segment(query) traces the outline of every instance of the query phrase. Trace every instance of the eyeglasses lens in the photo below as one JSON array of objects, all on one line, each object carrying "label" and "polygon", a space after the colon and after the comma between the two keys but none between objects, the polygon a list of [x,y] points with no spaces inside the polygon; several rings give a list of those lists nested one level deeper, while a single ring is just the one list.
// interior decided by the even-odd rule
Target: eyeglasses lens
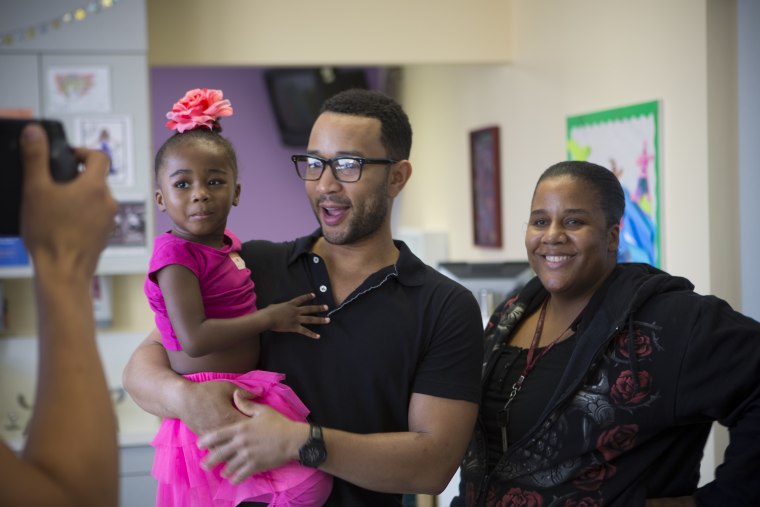
[{"label": "eyeglasses lens", "polygon": [[[356,182],[360,177],[362,168],[360,161],[349,158],[337,158],[332,160],[332,164],[336,179],[343,182]],[[324,162],[318,159],[309,157],[296,160],[296,164],[299,176],[304,180],[315,181],[320,179],[325,168]]]},{"label": "eyeglasses lens", "polygon": [[333,166],[338,180],[345,182],[353,182],[359,179],[361,172],[361,164],[358,160],[352,159],[335,159],[333,162]]}]

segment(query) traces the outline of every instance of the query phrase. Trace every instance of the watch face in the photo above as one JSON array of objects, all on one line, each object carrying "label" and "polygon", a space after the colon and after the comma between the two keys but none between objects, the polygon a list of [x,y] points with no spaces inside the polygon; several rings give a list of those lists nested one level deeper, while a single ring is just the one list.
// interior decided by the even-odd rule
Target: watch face
[{"label": "watch face", "polygon": [[315,467],[323,463],[326,458],[326,454],[325,449],[318,445],[310,444],[312,445],[306,445],[301,451],[301,462],[307,466]]},{"label": "watch face", "polygon": [[315,468],[322,464],[326,460],[327,454],[322,436],[322,432],[320,427],[313,425],[310,428],[310,435],[308,440],[304,446],[299,451],[299,460],[302,465]]}]

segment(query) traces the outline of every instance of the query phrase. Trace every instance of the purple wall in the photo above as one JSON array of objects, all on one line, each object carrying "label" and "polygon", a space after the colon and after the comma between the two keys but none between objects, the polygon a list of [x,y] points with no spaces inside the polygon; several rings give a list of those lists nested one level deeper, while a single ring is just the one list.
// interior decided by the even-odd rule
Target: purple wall
[{"label": "purple wall", "polygon": [[[242,188],[239,206],[232,209],[227,225],[244,241],[250,239],[288,240],[312,232],[318,225],[306,197],[303,183],[297,176],[289,157],[300,149],[282,145],[267,94],[262,68],[172,68],[152,68],[150,73],[151,89],[152,155],[172,133],[165,126],[165,112],[191,88],[210,88],[221,89],[234,108],[234,116],[222,119],[224,134],[236,149],[239,167],[239,179]],[[166,215],[156,210],[156,234],[171,229],[171,223]]]}]

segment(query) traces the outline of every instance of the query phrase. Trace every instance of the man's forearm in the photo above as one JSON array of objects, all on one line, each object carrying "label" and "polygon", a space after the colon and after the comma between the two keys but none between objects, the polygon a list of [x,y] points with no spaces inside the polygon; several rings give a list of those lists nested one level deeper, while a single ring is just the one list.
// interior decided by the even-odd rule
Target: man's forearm
[{"label": "man's forearm", "polygon": [[[475,403],[414,394],[410,405],[409,432],[358,434],[327,428],[322,428],[328,459],[319,467],[325,472],[367,489],[384,492],[437,494],[444,489],[459,466],[472,432],[478,408]],[[207,433],[199,440],[199,446],[211,450],[204,463],[209,469],[225,461],[224,475],[238,482],[257,472],[274,468],[299,457],[299,450],[308,439],[308,424],[290,420],[270,407],[253,402],[240,395],[240,390],[235,395],[235,406],[248,418]]]},{"label": "man's forearm", "polygon": [[409,421],[409,432],[363,435],[353,434],[327,429],[324,437],[329,457],[323,467],[324,471],[368,489],[384,492],[438,494],[446,487],[461,461],[469,442],[477,415],[478,405],[470,402],[413,394],[410,404]]},{"label": "man's forearm", "polygon": [[181,410],[178,404],[184,397],[177,395],[189,382],[171,369],[166,351],[161,344],[153,340],[151,335],[139,345],[129,360],[123,372],[123,384],[126,390],[138,405],[144,410],[150,413],[163,418],[181,418]]},{"label": "man's forearm", "polygon": [[324,471],[361,487],[376,491],[395,493],[439,494],[446,486],[456,471],[465,449],[444,448],[445,444],[426,434],[409,432],[403,433],[388,433],[372,435],[362,435],[347,433],[336,430],[324,429],[324,436],[329,457],[321,469]]},{"label": "man's forearm", "polygon": [[158,334],[155,330],[134,352],[123,372],[123,385],[130,395],[143,410],[163,418],[180,418],[196,435],[245,418],[233,406],[231,402],[234,384],[227,382],[191,382],[172,370],[164,347],[158,340]]}]

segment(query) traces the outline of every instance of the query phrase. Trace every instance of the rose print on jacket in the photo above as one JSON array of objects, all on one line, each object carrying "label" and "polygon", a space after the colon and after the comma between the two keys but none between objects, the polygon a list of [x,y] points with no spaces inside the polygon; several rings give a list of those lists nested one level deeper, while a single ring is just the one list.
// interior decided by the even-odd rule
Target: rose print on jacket
[{"label": "rose print on jacket", "polygon": [[509,489],[507,493],[502,497],[490,497],[486,502],[486,507],[542,507],[544,503],[541,495],[534,491],[524,490],[520,488],[514,487]]},{"label": "rose print on jacket", "polygon": [[573,483],[576,488],[587,491],[594,491],[598,490],[604,481],[612,477],[616,474],[616,467],[608,463],[601,463],[601,464],[583,469]]},{"label": "rose print on jacket", "polygon": [[597,441],[597,449],[602,455],[605,461],[610,461],[620,454],[634,447],[635,439],[639,429],[638,424],[624,424],[605,431],[600,435]]},{"label": "rose print on jacket", "polygon": [[633,338],[626,333],[619,334],[616,338],[616,345],[621,356],[628,358],[629,356],[629,348],[628,344],[629,340],[633,339],[634,343],[633,349],[637,357],[640,358],[648,357],[652,352],[652,341],[650,337],[642,333],[640,329],[636,328]]},{"label": "rose print on jacket", "polygon": [[[662,350],[659,340],[658,333],[661,327],[656,325],[635,321],[633,335],[632,335],[627,327],[620,330],[613,340],[614,346],[612,357],[616,363],[627,362],[631,360],[631,351],[633,351],[634,359],[638,361],[648,358],[656,351]],[[632,347],[629,342],[633,341]]]},{"label": "rose print on jacket", "polygon": [[[638,446],[643,429],[628,417],[638,410],[650,410],[660,394],[652,374],[653,361],[664,348],[659,342],[660,325],[628,319],[616,332],[603,351],[595,358],[581,387],[565,404],[549,414],[529,440],[507,460],[500,461],[492,472],[492,477],[497,478],[500,485],[490,484],[485,493],[487,507],[530,506],[553,507],[592,507],[605,505],[604,494],[607,481],[618,476],[615,459]],[[504,311],[493,324],[506,337],[520,321],[525,309],[516,303]],[[464,494],[471,502],[475,501],[477,487],[471,488],[468,483]],[[547,458],[549,454],[560,457],[568,453],[568,458],[558,464]],[[555,489],[550,497],[543,497],[539,490],[550,490],[562,485],[563,489]],[[570,435],[567,428],[579,428],[581,433]],[[488,344],[498,348],[499,339]],[[580,424],[567,422],[580,417]]]},{"label": "rose print on jacket", "polygon": [[601,507],[604,503],[603,499],[599,498],[599,499],[587,496],[578,499],[574,498],[567,499],[565,503],[564,502],[564,507]]},{"label": "rose print on jacket", "polygon": [[616,405],[638,405],[644,403],[649,398],[650,394],[651,383],[650,374],[646,371],[639,371],[636,376],[638,383],[638,390],[635,385],[634,376],[632,370],[626,370],[621,372],[610,391],[610,397]]}]

